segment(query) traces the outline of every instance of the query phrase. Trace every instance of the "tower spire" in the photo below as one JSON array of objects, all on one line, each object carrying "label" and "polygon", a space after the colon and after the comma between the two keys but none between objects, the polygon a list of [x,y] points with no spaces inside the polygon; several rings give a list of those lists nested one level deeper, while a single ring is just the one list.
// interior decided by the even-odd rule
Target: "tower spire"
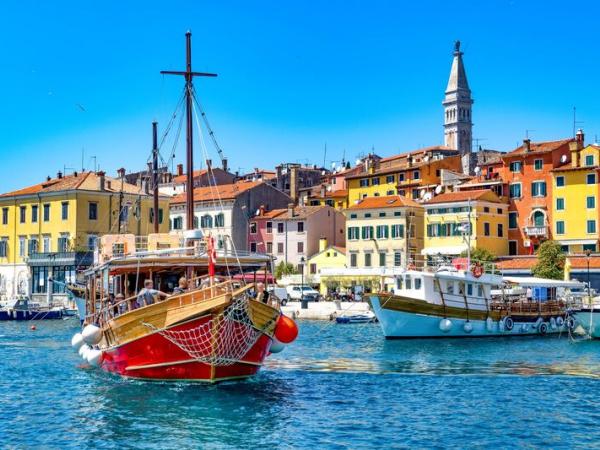
[{"label": "tower spire", "polygon": [[460,51],[460,41],[457,40],[454,45],[453,59],[448,82],[443,103],[445,114],[444,127],[445,145],[451,148],[459,150],[462,157],[462,169],[465,174],[471,174],[472,127],[472,118],[471,114],[473,101],[471,95],[471,91],[469,87],[462,57],[464,53]]}]

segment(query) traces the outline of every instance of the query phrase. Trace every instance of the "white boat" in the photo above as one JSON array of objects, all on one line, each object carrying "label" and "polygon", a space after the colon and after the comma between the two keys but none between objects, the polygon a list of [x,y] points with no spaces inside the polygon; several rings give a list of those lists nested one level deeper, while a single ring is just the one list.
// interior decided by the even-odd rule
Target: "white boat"
[{"label": "white boat", "polygon": [[474,270],[461,270],[446,266],[438,269],[408,270],[394,277],[395,282],[391,291],[369,294],[371,305],[386,338],[421,338],[543,335],[566,331],[568,327],[574,328],[577,324],[570,312],[572,299],[569,295],[569,289],[581,287],[581,282],[553,280],[532,277],[503,277],[496,273],[484,273],[480,265]]},{"label": "white boat", "polygon": [[576,318],[588,336],[594,339],[600,339],[600,297],[592,297],[591,301],[584,300],[581,308],[579,308],[575,313]]}]

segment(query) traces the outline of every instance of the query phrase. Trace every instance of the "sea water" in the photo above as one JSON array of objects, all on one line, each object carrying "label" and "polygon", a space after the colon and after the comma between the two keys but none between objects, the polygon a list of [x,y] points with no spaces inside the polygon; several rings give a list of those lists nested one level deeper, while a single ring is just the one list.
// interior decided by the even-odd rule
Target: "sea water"
[{"label": "sea water", "polygon": [[330,322],[300,322],[300,338],[281,353],[270,357],[260,374],[251,380],[212,385],[145,382],[125,380],[85,366],[70,346],[70,337],[78,330],[77,320],[35,322],[37,330],[29,330],[32,323],[0,322],[0,448],[129,448],[152,449],[227,448],[463,448],[516,447],[581,448],[600,447],[600,342],[588,341],[573,342],[567,337],[385,341],[377,324],[337,325]]}]

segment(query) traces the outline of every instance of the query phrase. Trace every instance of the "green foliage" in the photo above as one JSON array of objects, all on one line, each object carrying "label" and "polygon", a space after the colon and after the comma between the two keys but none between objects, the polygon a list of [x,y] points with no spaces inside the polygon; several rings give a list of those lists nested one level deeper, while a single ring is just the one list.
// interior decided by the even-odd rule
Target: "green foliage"
[{"label": "green foliage", "polygon": [[[494,254],[488,250],[484,248],[476,248],[471,251],[471,261],[476,262],[474,261],[483,262],[492,262],[497,258]],[[467,250],[461,253],[461,257],[467,257]]]},{"label": "green foliage", "polygon": [[296,269],[291,263],[287,263],[287,264],[283,261],[276,266],[275,271],[275,278],[280,280],[283,276],[296,274],[298,273]]},{"label": "green foliage", "polygon": [[548,240],[541,244],[536,254],[538,258],[538,262],[532,269],[532,274],[538,277],[559,280],[563,278],[564,270],[565,256],[562,251],[560,245],[554,241]]}]

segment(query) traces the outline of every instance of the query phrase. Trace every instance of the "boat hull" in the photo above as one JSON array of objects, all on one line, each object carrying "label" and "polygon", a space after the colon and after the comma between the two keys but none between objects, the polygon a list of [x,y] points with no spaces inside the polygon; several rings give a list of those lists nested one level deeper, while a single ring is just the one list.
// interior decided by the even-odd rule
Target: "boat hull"
[{"label": "boat hull", "polygon": [[600,310],[592,309],[587,308],[576,312],[575,315],[579,323],[591,338],[595,339],[600,339]]},{"label": "boat hull", "polygon": [[57,320],[63,318],[63,311],[61,310],[38,311],[20,310],[0,310],[0,321],[12,321],[47,320]]},{"label": "boat hull", "polygon": [[557,326],[556,319],[552,322],[548,317],[545,333],[541,333],[537,317],[526,317],[512,316],[514,325],[510,330],[505,327],[502,319],[496,314],[489,317],[482,317],[486,313],[471,311],[472,317],[467,318],[464,313],[446,317],[450,321],[450,327],[444,332],[440,327],[440,323],[445,317],[437,314],[427,314],[413,311],[401,310],[401,306],[395,305],[395,309],[385,308],[387,300],[382,302],[379,295],[371,295],[370,300],[375,314],[382,328],[384,335],[387,339],[430,338],[459,338],[482,337],[518,336],[549,334],[561,333],[567,330],[566,325]]}]

